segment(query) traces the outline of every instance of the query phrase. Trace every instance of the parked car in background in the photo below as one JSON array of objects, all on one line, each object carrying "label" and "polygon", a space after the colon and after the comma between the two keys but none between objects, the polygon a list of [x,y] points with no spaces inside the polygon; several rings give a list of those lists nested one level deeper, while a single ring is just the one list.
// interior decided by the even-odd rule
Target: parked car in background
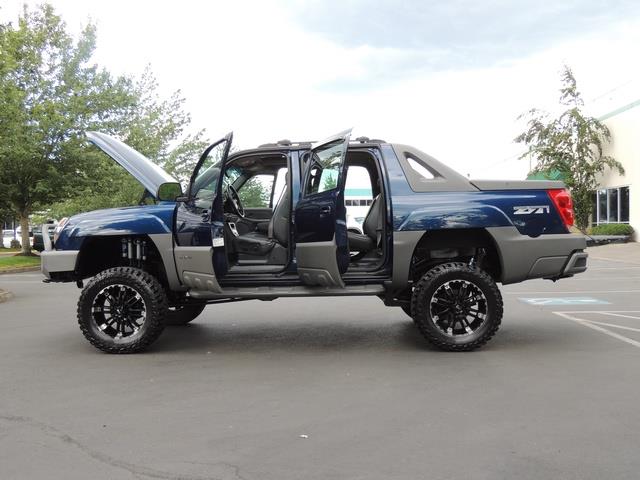
[{"label": "parked car in background", "polygon": [[8,248],[10,247],[11,240],[12,240],[17,237],[16,236],[15,231],[10,229],[6,229],[2,231],[2,243],[3,247]]},{"label": "parked car in background", "polygon": [[[33,227],[33,235],[32,248],[37,251],[41,252],[45,249],[45,245],[42,233],[44,227]],[[50,237],[58,222],[54,220],[48,220],[44,225],[48,227],[47,230]]]}]

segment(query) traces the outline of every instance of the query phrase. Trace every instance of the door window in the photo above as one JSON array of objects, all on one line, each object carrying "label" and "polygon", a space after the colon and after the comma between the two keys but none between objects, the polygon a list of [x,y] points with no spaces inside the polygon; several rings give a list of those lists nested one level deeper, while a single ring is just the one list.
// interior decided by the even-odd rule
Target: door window
[{"label": "door window", "polygon": [[216,194],[221,167],[228,154],[232,138],[232,134],[229,135],[209,146],[204,152],[197,165],[191,178],[189,193],[193,201],[194,207],[200,211],[208,211],[211,207]]},{"label": "door window", "polygon": [[332,190],[337,188],[344,150],[344,141],[341,139],[324,146],[314,151],[313,157],[311,160],[313,163],[310,169],[305,188],[305,195],[307,196]]},{"label": "door window", "polygon": [[241,201],[244,207],[249,208],[267,208],[270,206],[271,198],[274,182],[274,176],[269,174],[260,174],[252,177],[242,185],[238,192]]}]

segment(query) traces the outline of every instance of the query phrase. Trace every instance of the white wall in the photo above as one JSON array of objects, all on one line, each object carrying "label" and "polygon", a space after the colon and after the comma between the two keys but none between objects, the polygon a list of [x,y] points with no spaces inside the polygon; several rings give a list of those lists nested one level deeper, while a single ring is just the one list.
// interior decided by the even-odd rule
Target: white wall
[{"label": "white wall", "polygon": [[605,172],[600,178],[600,184],[602,188],[610,188],[630,185],[630,213],[629,222],[636,232],[640,232],[640,106],[636,106],[605,119],[603,123],[609,128],[612,136],[611,142],[605,146],[604,154],[612,156],[622,164],[625,170],[625,174],[621,175],[615,170]]}]

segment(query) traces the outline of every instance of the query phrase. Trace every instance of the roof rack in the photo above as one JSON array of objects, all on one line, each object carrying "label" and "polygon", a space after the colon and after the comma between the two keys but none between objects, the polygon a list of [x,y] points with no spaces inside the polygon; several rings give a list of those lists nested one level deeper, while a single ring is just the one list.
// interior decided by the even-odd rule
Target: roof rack
[{"label": "roof rack", "polygon": [[[288,139],[283,139],[273,143],[267,143],[259,145],[257,148],[289,147],[309,147],[315,142],[311,141],[292,141]],[[387,143],[384,139],[371,139],[365,136],[361,136],[352,140],[352,142],[363,144],[380,144]]]},{"label": "roof rack", "polygon": [[367,143],[372,144],[370,143],[378,144],[387,143],[385,140],[381,139],[370,139],[369,137],[363,136],[359,136],[361,137],[358,137],[353,141],[363,144]]},{"label": "roof rack", "polygon": [[274,143],[268,143],[259,145],[257,148],[283,147],[306,147],[310,146],[313,142],[309,141],[292,141],[287,139],[283,139],[278,141]]}]

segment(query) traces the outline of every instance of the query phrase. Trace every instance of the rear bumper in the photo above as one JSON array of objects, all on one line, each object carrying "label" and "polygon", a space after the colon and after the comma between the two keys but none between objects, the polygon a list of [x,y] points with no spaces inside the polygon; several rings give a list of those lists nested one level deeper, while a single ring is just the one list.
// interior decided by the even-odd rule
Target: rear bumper
[{"label": "rear bumper", "polygon": [[41,270],[46,278],[51,279],[51,275],[60,272],[72,272],[75,270],[77,258],[79,253],[77,250],[45,250],[40,254],[41,260]]},{"label": "rear bumper", "polygon": [[575,274],[584,272],[587,268],[587,264],[588,254],[585,252],[574,252],[569,259],[568,262],[563,271],[563,276],[571,276]]},{"label": "rear bumper", "polygon": [[502,284],[514,283],[529,279],[541,278],[556,279],[568,277],[583,272],[587,269],[587,262],[588,254],[583,251],[586,247],[586,239],[583,235],[571,234],[555,234],[543,235],[533,238],[519,233],[515,227],[496,227],[487,229],[494,239],[499,252],[502,269]]}]

